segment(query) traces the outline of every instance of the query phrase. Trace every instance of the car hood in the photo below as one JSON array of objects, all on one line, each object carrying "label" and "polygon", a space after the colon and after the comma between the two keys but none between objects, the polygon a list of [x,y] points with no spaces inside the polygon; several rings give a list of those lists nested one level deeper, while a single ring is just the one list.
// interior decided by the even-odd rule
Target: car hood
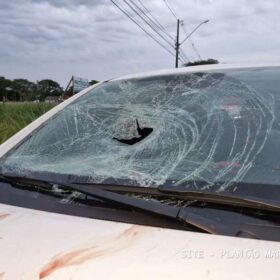
[{"label": "car hood", "polygon": [[76,217],[33,210],[0,204],[0,279],[107,279],[201,279],[265,279],[268,274],[270,279],[279,279],[280,243],[239,238],[235,238],[144,226]]}]

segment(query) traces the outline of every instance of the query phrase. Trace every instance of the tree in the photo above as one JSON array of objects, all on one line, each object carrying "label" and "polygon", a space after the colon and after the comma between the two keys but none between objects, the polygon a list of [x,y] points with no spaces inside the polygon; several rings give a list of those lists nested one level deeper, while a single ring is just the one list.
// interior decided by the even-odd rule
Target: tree
[{"label": "tree", "polygon": [[192,62],[190,62],[183,64],[183,67],[194,66],[201,65],[214,64],[218,64],[219,62],[219,61],[215,59],[210,58],[206,60],[200,60]]},{"label": "tree", "polygon": [[4,78],[6,77],[1,76],[0,79],[0,100],[4,100],[2,99],[5,98],[7,99],[8,91],[9,93],[9,88],[11,85],[12,81],[8,79]]},{"label": "tree", "polygon": [[55,81],[49,79],[45,79],[37,82],[37,91],[40,96],[40,100],[43,101],[48,96],[61,96],[63,92],[63,88]]},{"label": "tree", "polygon": [[17,93],[19,97],[19,100],[22,101],[32,100],[33,97],[36,92],[36,84],[26,79],[14,79],[12,82],[11,87],[12,91]]},{"label": "tree", "polygon": [[89,85],[93,85],[99,82],[100,81],[95,80],[91,80],[89,83]]}]

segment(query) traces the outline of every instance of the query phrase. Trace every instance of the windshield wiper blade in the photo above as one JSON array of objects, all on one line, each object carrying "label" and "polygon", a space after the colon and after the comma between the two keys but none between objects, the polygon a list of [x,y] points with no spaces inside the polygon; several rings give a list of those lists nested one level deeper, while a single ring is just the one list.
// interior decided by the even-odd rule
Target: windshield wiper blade
[{"label": "windshield wiper blade", "polygon": [[[130,185],[110,184],[101,184],[84,181],[85,182],[75,181],[70,182],[79,185],[84,185],[91,186],[103,189],[115,191],[121,193],[134,193],[153,196],[158,197],[166,197],[181,200],[190,200],[215,204],[220,205],[235,206],[243,208],[253,209],[277,212],[280,212],[280,201],[264,198],[260,196],[257,196],[245,194],[238,194],[226,192],[220,192],[201,190],[193,188],[193,182],[186,183],[186,185],[191,187],[163,185],[152,187],[143,187]],[[201,181],[197,183],[202,187],[208,184],[205,182]]]},{"label": "windshield wiper blade", "polygon": [[176,199],[181,200],[185,200],[202,202],[211,203],[219,205],[235,206],[253,209],[269,211],[280,212],[280,202],[259,197],[255,197],[251,195],[236,195],[228,193],[223,192],[219,193],[195,190],[190,190],[186,188],[179,187],[173,186],[168,186],[148,187],[150,188],[135,186],[130,186],[107,184],[86,183],[74,182],[74,184],[79,185],[83,185],[112,191],[120,193],[133,193],[143,195],[150,195],[156,197],[167,197]]},{"label": "windshield wiper blade", "polygon": [[160,186],[156,189],[163,194],[170,195],[178,196],[182,199],[190,199],[194,200],[222,205],[235,206],[253,209],[263,210],[267,211],[280,212],[280,202],[260,197],[255,197],[251,195],[246,195],[238,196],[230,193],[220,192],[212,192],[189,190],[183,187],[169,186]]}]

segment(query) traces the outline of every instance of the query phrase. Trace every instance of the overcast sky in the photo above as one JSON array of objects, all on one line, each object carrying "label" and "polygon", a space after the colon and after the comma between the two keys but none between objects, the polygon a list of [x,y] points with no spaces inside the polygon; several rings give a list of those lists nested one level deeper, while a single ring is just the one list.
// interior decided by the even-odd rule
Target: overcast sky
[{"label": "overcast sky", "polygon": [[[45,78],[51,78],[57,80],[64,87],[72,74],[85,78],[101,80],[125,74],[155,69],[174,67],[174,57],[158,45],[114,6],[109,0],[14,0],[10,1],[0,0],[0,75],[9,78],[26,78],[34,81]],[[202,58],[216,58],[221,62],[232,63],[244,61],[280,61],[280,0],[168,0],[177,17],[183,20],[186,32],[190,32],[197,24],[206,19],[211,21],[203,26],[191,37]],[[144,4],[168,31],[175,38],[176,20],[168,9],[163,0],[141,0]],[[189,39],[183,46],[183,51],[190,60],[197,60],[198,56]],[[125,5],[124,0],[117,0],[120,4]],[[132,0],[139,5],[139,0]],[[184,37],[183,29],[180,36]]]}]

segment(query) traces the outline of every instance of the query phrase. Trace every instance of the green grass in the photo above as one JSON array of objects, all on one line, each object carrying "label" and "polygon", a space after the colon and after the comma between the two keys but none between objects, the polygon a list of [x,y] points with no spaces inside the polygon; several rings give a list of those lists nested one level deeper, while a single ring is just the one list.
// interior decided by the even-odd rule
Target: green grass
[{"label": "green grass", "polygon": [[17,132],[33,121],[46,112],[51,109],[55,105],[44,103],[18,103],[0,103],[0,144],[5,141]]}]

